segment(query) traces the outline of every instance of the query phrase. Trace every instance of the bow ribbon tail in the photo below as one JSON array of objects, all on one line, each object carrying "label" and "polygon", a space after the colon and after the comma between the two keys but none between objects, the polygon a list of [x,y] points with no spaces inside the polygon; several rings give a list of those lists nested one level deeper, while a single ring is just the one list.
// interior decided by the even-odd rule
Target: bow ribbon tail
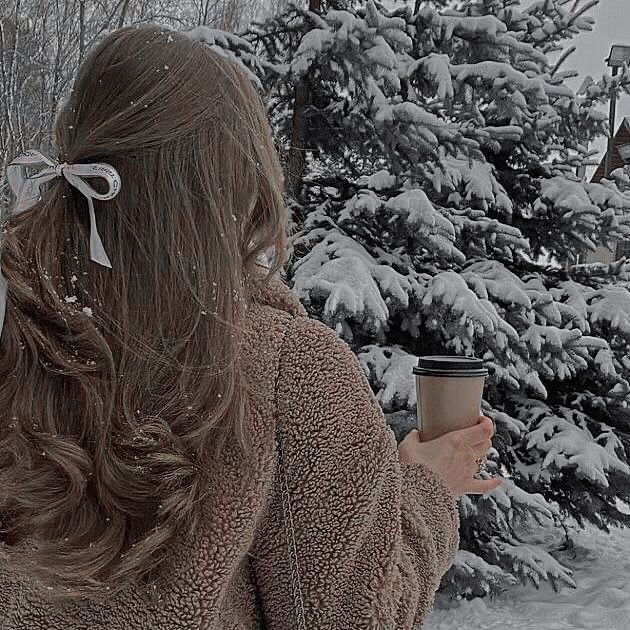
[{"label": "bow ribbon tail", "polygon": [[112,266],[110,261],[105,251],[100,237],[97,230],[93,201],[91,197],[87,197],[89,209],[90,225],[90,255],[92,260],[104,266],[111,268]]}]

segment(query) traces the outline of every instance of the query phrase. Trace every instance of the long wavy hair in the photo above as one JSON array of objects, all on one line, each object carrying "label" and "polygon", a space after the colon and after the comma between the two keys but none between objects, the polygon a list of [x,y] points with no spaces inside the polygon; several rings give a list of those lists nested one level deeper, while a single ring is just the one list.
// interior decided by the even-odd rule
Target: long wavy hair
[{"label": "long wavy hair", "polygon": [[[110,270],[90,260],[89,223],[86,199],[62,177],[52,180],[34,207],[3,219],[0,264],[8,283],[6,317],[0,347],[0,560],[35,582],[48,600],[107,599],[130,583],[149,583],[176,539],[194,533],[199,522],[201,497],[208,492],[207,473],[217,452],[231,439],[244,462],[251,447],[247,423],[250,397],[240,364],[245,318],[254,293],[288,261],[289,230],[282,171],[262,100],[241,69],[197,40],[153,24],[119,29],[106,37],[80,66],[74,86],[55,121],[54,140],[60,163],[107,162],[119,171],[123,189],[112,201],[95,201],[97,227],[113,266]],[[259,256],[272,252],[266,275],[259,265]]]}]

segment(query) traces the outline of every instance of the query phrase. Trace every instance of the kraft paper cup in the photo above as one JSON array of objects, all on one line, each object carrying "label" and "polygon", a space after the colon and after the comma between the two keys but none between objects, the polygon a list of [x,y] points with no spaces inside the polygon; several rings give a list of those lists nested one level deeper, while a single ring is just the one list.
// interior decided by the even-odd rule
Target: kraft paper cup
[{"label": "kraft paper cup", "polygon": [[419,357],[418,364],[413,369],[416,381],[418,425],[423,441],[434,439],[446,433],[472,426],[476,423],[476,418],[481,415],[481,403],[488,370],[484,367],[482,358],[437,355]]}]

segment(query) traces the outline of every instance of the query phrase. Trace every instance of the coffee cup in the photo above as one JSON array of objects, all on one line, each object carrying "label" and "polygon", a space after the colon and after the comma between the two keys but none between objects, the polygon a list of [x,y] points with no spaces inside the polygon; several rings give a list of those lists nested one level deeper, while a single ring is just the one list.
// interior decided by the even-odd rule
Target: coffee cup
[{"label": "coffee cup", "polygon": [[416,380],[418,427],[422,434],[423,441],[434,439],[446,433],[469,427],[476,423],[476,418],[481,415],[481,404],[484,386],[488,371],[483,364],[483,360],[475,357],[449,356],[436,355],[419,357],[417,366],[412,369]]}]

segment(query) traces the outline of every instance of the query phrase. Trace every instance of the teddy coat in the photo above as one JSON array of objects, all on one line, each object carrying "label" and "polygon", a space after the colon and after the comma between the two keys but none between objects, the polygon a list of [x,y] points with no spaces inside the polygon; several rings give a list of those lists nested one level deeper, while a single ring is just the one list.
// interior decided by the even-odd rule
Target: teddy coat
[{"label": "teddy coat", "polygon": [[396,441],[355,355],[330,327],[308,317],[306,310],[277,275],[268,287],[259,290],[251,307],[244,348],[247,376],[252,385],[252,415],[247,421],[256,440],[250,463],[245,470],[229,444],[213,466],[213,483],[203,507],[203,526],[190,541],[174,546],[169,560],[162,567],[157,604],[132,586],[105,603],[50,604],[41,600],[0,564],[0,630],[292,630],[298,626],[277,465],[278,454],[274,437],[280,424],[292,517],[305,623],[308,630],[377,629],[400,630],[419,628],[429,612],[442,577],[452,563],[459,542],[457,500],[441,478],[422,464],[399,464]]}]

